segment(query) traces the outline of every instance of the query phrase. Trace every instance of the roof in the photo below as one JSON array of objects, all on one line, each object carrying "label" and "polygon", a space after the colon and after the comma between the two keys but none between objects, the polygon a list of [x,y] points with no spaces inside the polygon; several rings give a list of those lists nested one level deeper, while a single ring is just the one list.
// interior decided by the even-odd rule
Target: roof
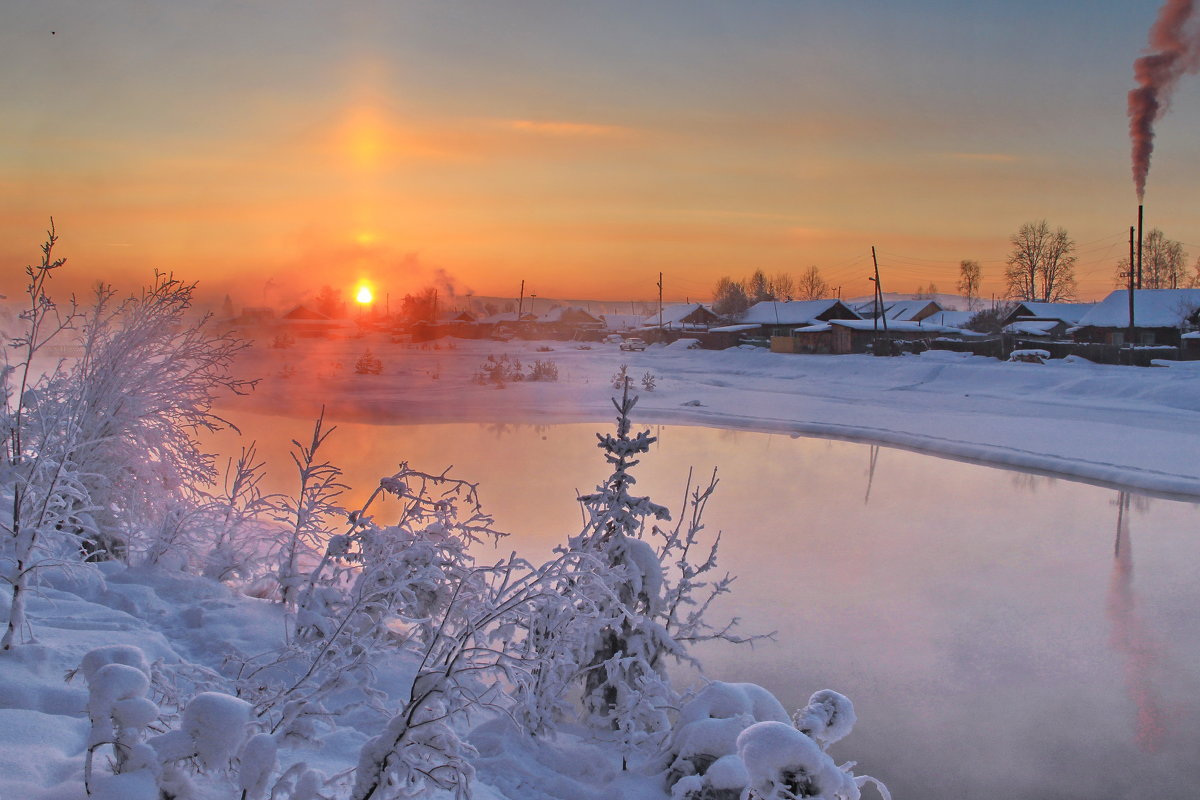
[{"label": "roof", "polygon": [[[1200,289],[1151,289],[1134,291],[1134,321],[1137,328],[1179,327],[1195,315],[1200,306]],[[1129,324],[1129,307],[1128,290],[1115,290],[1099,303],[1094,305],[1078,322],[1078,327],[1126,328]]]},{"label": "roof", "polygon": [[623,330],[641,327],[643,318],[642,315],[634,314],[618,314],[607,313],[599,315],[607,330]]},{"label": "roof", "polygon": [[[673,326],[678,327],[684,325],[687,318],[697,314],[702,319],[715,319],[717,315],[701,303],[675,303],[663,305],[662,310],[661,321],[664,326]],[[660,320],[659,312],[656,312],[642,318],[641,324],[657,326]]]},{"label": "roof", "polygon": [[[928,324],[905,320],[887,320],[887,333],[917,332],[960,333],[959,329],[947,326]],[[880,333],[884,333],[884,326],[881,320],[877,325],[876,320],[863,320],[830,320],[828,324],[848,328],[854,330],[873,330],[877,328]],[[805,332],[811,329],[805,328],[799,332]]]},{"label": "roof", "polygon": [[1061,320],[1052,319],[1050,320],[1023,320],[1011,323],[1003,328],[1003,332],[1008,334],[1032,336],[1048,336],[1054,328],[1062,324]]},{"label": "roof", "polygon": [[936,313],[925,318],[922,322],[927,325],[941,325],[960,328],[965,326],[977,312],[973,311],[947,311],[943,310]]},{"label": "roof", "polygon": [[741,323],[754,323],[762,325],[798,325],[811,324],[819,321],[819,316],[842,303],[836,299],[825,299],[823,300],[791,301],[763,301],[755,304],[745,311],[738,320]]},{"label": "roof", "polygon": [[758,329],[762,326],[757,323],[748,323],[746,324],[736,324],[710,328],[709,331],[715,333],[735,333]]},{"label": "roof", "polygon": [[539,322],[551,323],[602,324],[601,320],[584,309],[577,306],[560,306],[550,310],[539,318]]},{"label": "roof", "polygon": [[[1015,320],[1024,317],[1031,317],[1039,319],[1045,319],[1060,320],[1069,324],[1078,324],[1083,317],[1097,305],[1093,303],[1054,303],[1026,301],[1015,307],[1010,317]],[[1028,314],[1017,314],[1022,308],[1026,310]]]},{"label": "roof", "polygon": [[327,321],[331,318],[324,314],[309,308],[303,305],[299,305],[282,316],[283,320],[302,321]]}]

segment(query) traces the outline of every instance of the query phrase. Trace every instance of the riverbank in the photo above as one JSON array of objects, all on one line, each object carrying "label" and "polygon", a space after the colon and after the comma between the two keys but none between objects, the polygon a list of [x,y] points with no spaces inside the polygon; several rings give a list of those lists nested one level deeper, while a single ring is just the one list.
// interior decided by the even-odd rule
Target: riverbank
[{"label": "riverbank", "polygon": [[[1200,372],[1187,366],[1151,369],[1093,364],[1076,359],[1039,364],[1015,363],[940,351],[889,359],[866,356],[799,356],[744,349],[709,351],[655,345],[642,352],[621,352],[616,345],[546,342],[443,340],[425,345],[397,344],[381,335],[340,341],[300,340],[288,349],[257,347],[238,365],[244,374],[263,378],[254,394],[231,401],[230,408],[313,418],[324,404],[331,419],[398,424],[468,421],[497,422],[603,422],[611,418],[614,377],[623,365],[640,397],[636,415],[639,422],[689,424],[799,434],[883,444],[953,458],[1063,476],[1183,499],[1200,500]],[[523,375],[538,361],[554,363],[556,381],[495,381],[482,376],[489,357],[520,361]],[[379,363],[379,374],[356,374],[355,364],[368,350]]]}]

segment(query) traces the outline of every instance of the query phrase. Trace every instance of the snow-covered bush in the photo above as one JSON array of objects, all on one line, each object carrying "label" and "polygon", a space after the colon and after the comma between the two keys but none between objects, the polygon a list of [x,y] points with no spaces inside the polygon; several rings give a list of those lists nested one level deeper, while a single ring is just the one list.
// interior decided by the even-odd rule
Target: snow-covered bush
[{"label": "snow-covered bush", "polygon": [[631,388],[633,379],[628,373],[628,368],[626,364],[621,364],[619,370],[612,376],[611,381],[613,389],[624,392]]},{"label": "snow-covered bush", "polygon": [[489,354],[473,378],[475,382],[482,385],[492,384],[498,386],[502,386],[507,383],[523,380],[522,364],[518,358],[502,354],[498,357]]},{"label": "snow-covered bush", "polygon": [[372,374],[377,375],[382,373],[382,361],[372,353],[368,348],[356,361],[354,367],[355,374]]},{"label": "snow-covered bush", "polygon": [[159,717],[159,707],[146,696],[150,687],[151,670],[142,651],[137,647],[126,645],[112,645],[92,649],[86,653],[78,670],[87,682],[89,692],[87,706],[89,729],[84,768],[84,789],[92,793],[95,753],[103,747],[110,746],[112,775],[146,770],[151,779],[156,779],[159,771],[157,757],[143,742],[147,728]]},{"label": "snow-covered bush", "polygon": [[[686,798],[688,792],[695,793],[709,783],[704,779],[713,764],[723,758],[737,755],[736,739],[744,729],[757,722],[768,721],[787,722],[788,715],[780,703],[766,690],[756,685],[711,682],[682,707],[673,728],[664,758],[667,786]],[[676,790],[680,781],[693,777]]]},{"label": "snow-covered bush", "polygon": [[742,731],[737,738],[737,752],[745,767],[749,783],[749,800],[794,800],[801,798],[828,800],[858,800],[860,793],[853,775],[840,767],[813,739],[786,723],[773,721],[755,723]]},{"label": "snow-covered bush", "polygon": [[295,497],[275,498],[271,505],[276,520],[285,526],[271,549],[270,556],[277,564],[273,577],[277,581],[282,602],[290,608],[294,607],[306,580],[304,569],[306,559],[309,564],[317,561],[333,535],[333,518],[345,513],[335,502],[347,487],[340,482],[341,471],[330,462],[319,459],[320,448],[336,428],[324,429],[324,408],[315,423],[310,441],[306,444],[293,440],[292,460],[296,467],[299,484]]},{"label": "snow-covered bush", "polygon": [[823,690],[813,694],[807,705],[792,716],[792,725],[782,706],[768,691],[754,684],[710,683],[682,708],[664,759],[666,782],[674,800],[737,800],[748,797],[757,800],[794,800],[798,798],[823,798],[827,800],[857,800],[861,785],[874,782],[881,796],[888,799],[887,789],[872,778],[852,774],[853,762],[839,766],[825,752],[828,746],[850,734],[856,718],[851,700],[836,692]]},{"label": "snow-covered bush", "polygon": [[553,361],[549,360],[535,360],[531,366],[525,380],[534,381],[557,381],[559,376],[557,364]]},{"label": "snow-covered bush", "polygon": [[656,378],[652,372],[648,371],[641,377],[641,384],[644,391],[650,392],[655,390],[656,386]]},{"label": "snow-covered bush", "polygon": [[572,685],[582,690],[582,714],[598,737],[616,742],[625,755],[657,750],[670,732],[670,711],[678,701],[666,672],[668,657],[688,662],[687,644],[713,638],[744,641],[732,633],[733,622],[717,629],[704,618],[712,598],[727,591],[732,578],[708,579],[716,564],[717,540],[700,562],[694,556],[703,526],[703,510],[716,485],[715,475],[706,488],[693,489],[689,478],[684,509],[674,529],[646,523],[671,518],[667,508],[630,492],[635,480],[630,471],[656,440],[645,430],[632,435],[630,414],[638,399],[626,389],[614,404],[617,414],[617,433],[597,436],[613,473],[594,493],[579,497],[587,522],[560,552],[572,557],[557,592],[573,601],[573,607],[551,605],[525,622],[526,640],[537,652],[532,682],[517,686],[523,723],[533,732],[549,731],[571,706],[565,699]]}]

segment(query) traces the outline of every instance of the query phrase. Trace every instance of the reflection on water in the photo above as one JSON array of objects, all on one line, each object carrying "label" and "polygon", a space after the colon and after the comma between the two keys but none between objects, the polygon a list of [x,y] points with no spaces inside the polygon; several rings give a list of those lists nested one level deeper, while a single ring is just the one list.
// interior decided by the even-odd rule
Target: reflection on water
[{"label": "reflection on water", "polygon": [[[833,688],[853,698],[861,722],[834,755],[859,760],[861,771],[887,780],[897,798],[1190,798],[1200,781],[1200,553],[1200,510],[1192,504],[1127,495],[1066,480],[1015,473],[866,445],[723,430],[661,426],[657,447],[634,469],[638,492],[678,509],[688,469],[720,468],[720,485],[708,508],[708,531],[723,531],[721,565],[741,577],[718,613],[743,617],[748,632],[778,631],[778,641],[749,648],[707,647],[700,653],[711,677],[761,683],[794,708],[819,688]],[[607,475],[592,425],[490,425],[372,426],[342,424],[329,443],[359,501],[403,459],[431,472],[453,465],[453,475],[478,482],[485,507],[512,536],[500,548],[543,559],[582,523],[575,492],[589,492]],[[305,422],[246,417],[233,420],[254,435],[270,465],[288,465],[287,442],[305,435]],[[287,489],[295,481],[285,472],[269,476],[272,488]]]}]

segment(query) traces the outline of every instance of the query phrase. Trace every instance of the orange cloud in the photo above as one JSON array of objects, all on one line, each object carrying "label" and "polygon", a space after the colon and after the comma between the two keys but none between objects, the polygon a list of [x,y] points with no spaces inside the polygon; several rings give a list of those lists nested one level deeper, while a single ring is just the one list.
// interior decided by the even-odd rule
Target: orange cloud
[{"label": "orange cloud", "polygon": [[501,126],[511,130],[538,135],[560,137],[597,137],[608,138],[617,137],[624,138],[633,135],[634,129],[621,126],[563,121],[543,121],[523,119],[499,120]]}]

